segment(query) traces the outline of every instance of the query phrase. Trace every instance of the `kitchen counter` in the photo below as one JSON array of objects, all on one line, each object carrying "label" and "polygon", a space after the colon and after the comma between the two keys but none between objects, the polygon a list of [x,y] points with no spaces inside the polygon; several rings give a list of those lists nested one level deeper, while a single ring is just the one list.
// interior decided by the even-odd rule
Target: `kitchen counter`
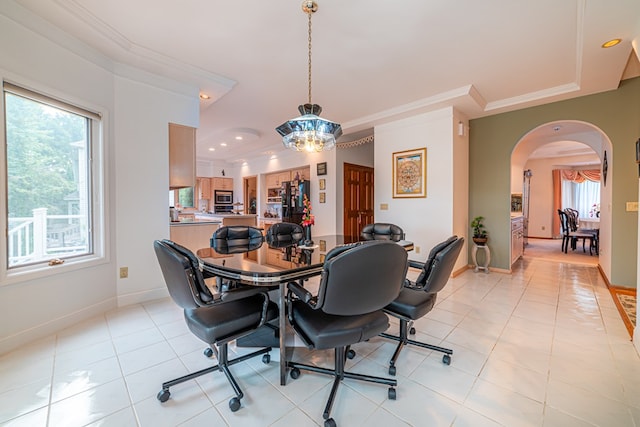
[{"label": "kitchen counter", "polygon": [[171,227],[172,226],[189,226],[208,225],[215,224],[219,225],[222,224],[222,221],[218,219],[195,219],[197,220],[189,221],[183,221],[173,222],[175,221],[170,222]]},{"label": "kitchen counter", "polygon": [[222,225],[225,226],[238,225],[257,226],[257,214],[222,214],[200,213],[196,214],[196,218],[201,220],[207,218],[205,219],[216,220],[221,221]]}]

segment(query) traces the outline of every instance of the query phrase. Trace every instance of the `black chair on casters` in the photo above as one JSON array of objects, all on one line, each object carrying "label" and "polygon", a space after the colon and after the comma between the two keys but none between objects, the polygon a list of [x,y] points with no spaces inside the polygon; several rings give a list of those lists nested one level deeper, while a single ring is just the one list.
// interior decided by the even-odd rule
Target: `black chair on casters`
[{"label": "black chair on casters", "polygon": [[268,245],[274,248],[287,247],[299,243],[304,237],[304,231],[301,225],[287,222],[274,223],[266,232],[265,239]]},{"label": "black chair on casters", "polygon": [[376,223],[372,224],[368,224],[364,226],[361,232],[361,237],[365,240],[390,240],[396,242],[402,240],[404,237],[404,233],[401,227],[394,224],[386,223]]},{"label": "black chair on casters", "polygon": [[288,283],[288,316],[292,327],[310,349],[335,349],[335,369],[327,369],[295,362],[287,362],[292,379],[298,378],[301,369],[334,376],[334,383],[323,414],[325,427],[337,426],[330,413],[340,383],[344,378],[360,380],[389,385],[388,399],[395,399],[397,380],[347,372],[343,368],[347,357],[352,358],[354,354],[350,349],[351,345],[374,337],[388,328],[389,322],[382,309],[399,295],[408,267],[406,250],[396,243],[385,241],[371,241],[336,247],[327,254],[316,297],[296,283]]},{"label": "black chair on casters", "polygon": [[409,266],[423,269],[415,283],[407,280],[398,298],[385,307],[384,311],[400,320],[398,337],[382,332],[381,336],[398,341],[400,341],[389,363],[389,375],[396,375],[396,362],[404,345],[410,344],[444,353],[443,363],[450,365],[453,350],[409,339],[407,335],[416,333],[412,325],[414,321],[424,316],[431,311],[435,304],[438,292],[443,289],[448,281],[465,239],[453,236],[437,245],[431,250],[425,263],[409,260]]},{"label": "black chair on casters", "polygon": [[228,359],[228,343],[237,338],[250,334],[267,322],[278,317],[278,306],[269,300],[267,293],[257,288],[247,288],[234,290],[221,294],[212,294],[207,287],[200,266],[200,260],[189,250],[169,240],[156,240],[154,244],[154,249],[160,265],[170,296],[184,311],[185,320],[191,332],[197,337],[209,345],[205,353],[208,358],[215,353],[218,360],[217,365],[180,377],[162,384],[162,389],[156,397],[161,402],[166,402],[170,396],[170,387],[215,371],[223,371],[237,396],[228,401],[230,409],[234,412],[240,408],[243,393],[228,367],[232,365],[263,354],[263,363],[270,363],[269,348],[265,348],[231,360]]}]

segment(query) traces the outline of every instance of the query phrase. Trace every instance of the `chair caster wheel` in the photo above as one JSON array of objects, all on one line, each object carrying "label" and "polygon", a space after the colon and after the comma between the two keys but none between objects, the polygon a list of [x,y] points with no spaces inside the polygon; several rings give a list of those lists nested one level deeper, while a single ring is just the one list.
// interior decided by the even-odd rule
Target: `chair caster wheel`
[{"label": "chair caster wheel", "polygon": [[157,394],[157,398],[160,402],[164,403],[165,402],[169,399],[170,395],[170,394],[169,390],[165,390],[163,389]]},{"label": "chair caster wheel", "polygon": [[229,406],[231,411],[234,412],[238,411],[240,408],[241,404],[240,399],[239,400],[236,396],[229,401]]},{"label": "chair caster wheel", "polygon": [[396,389],[391,387],[388,391],[388,398],[391,400],[396,400]]},{"label": "chair caster wheel", "polygon": [[409,334],[411,335],[415,335],[416,334],[416,330],[415,327],[411,327],[409,330]]},{"label": "chair caster wheel", "polygon": [[204,353],[205,356],[209,358],[213,356],[213,350],[210,348],[206,348],[203,353]]},{"label": "chair caster wheel", "polygon": [[270,354],[264,354],[262,358],[262,362],[265,364],[269,364],[271,360],[271,358]]},{"label": "chair caster wheel", "polygon": [[349,359],[354,359],[356,352],[352,349],[351,349],[346,353],[346,357]]},{"label": "chair caster wheel", "polygon": [[394,366],[390,366],[389,369],[389,375],[395,376],[396,374],[396,367]]},{"label": "chair caster wheel", "polygon": [[450,365],[451,361],[451,356],[449,354],[445,354],[442,360],[444,364],[449,365]]},{"label": "chair caster wheel", "polygon": [[333,418],[328,418],[330,419],[325,420],[324,425],[324,427],[335,427],[337,426],[336,423]]},{"label": "chair caster wheel", "polygon": [[290,377],[295,380],[295,379],[299,378],[300,374],[300,370],[297,368],[292,368],[290,372]]}]

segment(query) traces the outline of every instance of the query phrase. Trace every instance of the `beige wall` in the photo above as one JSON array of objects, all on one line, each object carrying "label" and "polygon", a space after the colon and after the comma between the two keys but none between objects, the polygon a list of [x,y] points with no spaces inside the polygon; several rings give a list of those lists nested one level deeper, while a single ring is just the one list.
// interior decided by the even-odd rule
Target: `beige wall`
[{"label": "beige wall", "polygon": [[638,172],[635,160],[635,142],[640,134],[640,77],[621,82],[617,90],[473,120],[470,123],[470,218],[481,214],[487,218],[485,223],[491,233],[492,267],[509,269],[510,231],[510,209],[509,204],[511,185],[511,154],[515,145],[526,133],[544,123],[562,120],[578,120],[593,124],[605,133],[612,145],[609,175],[611,179],[612,192],[611,203],[611,273],[609,279],[614,285],[636,287],[638,212],[625,212],[626,201],[638,201]]}]

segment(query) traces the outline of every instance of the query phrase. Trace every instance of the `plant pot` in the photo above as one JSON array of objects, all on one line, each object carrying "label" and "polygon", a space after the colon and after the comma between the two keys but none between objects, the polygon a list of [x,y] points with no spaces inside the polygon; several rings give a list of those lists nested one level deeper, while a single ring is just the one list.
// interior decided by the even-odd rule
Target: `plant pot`
[{"label": "plant pot", "polygon": [[486,237],[473,237],[472,239],[475,244],[479,246],[484,246],[488,240],[488,238]]},{"label": "plant pot", "polygon": [[305,226],[304,229],[304,239],[303,244],[308,247],[313,245],[314,242],[313,241],[311,235],[311,226]]}]

